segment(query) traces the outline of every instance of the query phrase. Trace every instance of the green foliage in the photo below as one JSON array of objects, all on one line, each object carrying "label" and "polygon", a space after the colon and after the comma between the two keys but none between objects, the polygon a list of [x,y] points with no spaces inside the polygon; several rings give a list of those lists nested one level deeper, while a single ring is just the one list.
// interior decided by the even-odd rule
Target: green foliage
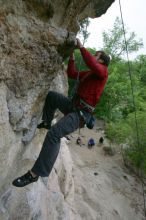
[{"label": "green foliage", "polygon": [[[135,112],[132,113],[128,115],[127,120],[127,122],[131,127],[133,131],[133,135],[132,138],[134,143],[134,147],[136,144],[136,146],[138,145],[137,136],[138,136],[139,142],[141,145],[145,145],[146,143],[146,112],[144,111],[137,111],[135,115]],[[137,133],[138,131],[138,134]]]},{"label": "green foliage", "polygon": [[139,97],[141,97],[145,102],[146,100],[146,55],[140,55],[135,61],[134,63],[133,61],[133,71],[134,75],[136,75],[138,82],[138,83],[139,89],[138,87],[139,95],[138,93]]},{"label": "green foliage", "polygon": [[126,158],[135,166],[140,169],[142,168],[145,172],[146,174],[146,112],[138,111],[139,112],[130,113],[125,121],[122,120],[118,122],[111,122],[106,125],[106,130],[107,136],[110,140],[119,144],[123,143],[127,143],[129,147],[126,149],[124,149],[125,155],[126,153]]},{"label": "green foliage", "polygon": [[106,124],[106,130],[107,136],[110,140],[119,144],[121,143],[125,143],[125,141],[128,141],[128,137],[130,137],[132,133],[132,129],[125,121],[121,120],[120,122],[111,122]]},{"label": "green foliage", "polygon": [[[121,20],[117,17],[116,19],[112,30],[108,30],[106,33],[105,30],[102,34],[103,38],[103,47],[106,52],[112,55],[113,59],[118,59],[124,54],[126,50],[126,46],[124,37],[122,24]],[[141,48],[143,47],[143,43],[141,39],[140,40],[136,40],[136,34],[133,32],[129,33],[125,27],[125,31],[127,46],[128,52],[131,53],[137,51]]]},{"label": "green foliage", "polygon": [[[117,18],[113,27],[113,29],[107,32],[103,32],[103,38],[104,46],[103,50],[112,55],[112,61],[109,67],[109,79],[102,97],[99,103],[96,108],[96,115],[102,117],[108,122],[106,128],[106,132],[109,139],[119,144],[122,143],[126,143],[130,146],[124,151],[128,159],[133,165],[139,168],[143,168],[146,174],[146,110],[146,55],[142,55],[138,57],[133,61],[127,61],[123,59],[123,55],[125,52],[126,47],[123,32],[121,21]],[[137,52],[143,45],[142,40],[136,40],[136,36],[135,33],[129,33],[125,29],[126,36],[128,53]]]},{"label": "green foliage", "polygon": [[112,122],[107,123],[106,130],[108,138],[113,141],[119,143],[124,143],[128,141],[129,144],[132,148],[132,145],[135,149],[140,143],[140,146],[145,146],[146,144],[146,112],[138,111],[140,112],[134,112],[129,114],[126,120],[121,120],[118,122]]},{"label": "green foliage", "polygon": [[[115,121],[126,117],[128,113],[133,111],[132,94],[131,87],[131,83],[129,77],[128,71],[126,67],[127,66],[127,62],[123,60],[120,60],[116,62],[118,63],[111,64],[111,66],[109,70],[109,75],[107,84],[105,88],[105,90],[102,96],[99,104],[97,105],[96,112],[97,116],[102,114],[102,118],[109,120]],[[136,82],[135,85],[136,87]]]},{"label": "green foliage", "polygon": [[[104,92],[101,98],[100,102],[96,108],[96,115],[101,117],[109,121],[115,121],[115,122],[127,117],[129,113],[130,113],[136,110],[144,110],[146,106],[144,102],[146,95],[145,89],[146,85],[145,81],[146,77],[146,56],[140,56],[136,61],[132,61],[128,62],[122,58],[126,48],[123,32],[122,24],[119,18],[116,18],[114,25],[112,30],[108,30],[107,32],[103,31],[103,43],[104,47],[103,50],[112,55],[112,59],[111,63],[109,67],[109,75],[107,84]],[[142,40],[136,40],[136,35],[132,32],[131,34],[125,29],[127,44],[127,48],[129,53],[135,52],[143,46]],[[133,106],[135,101],[136,106],[137,107]],[[132,99],[134,94],[134,100]],[[130,64],[130,69],[128,68]]]},{"label": "green foliage", "polygon": [[133,166],[143,170],[143,171],[146,175],[146,161],[145,157],[146,153],[146,149],[145,148],[143,152],[134,150],[130,148],[130,149],[125,150],[125,155],[126,153],[127,157]]}]

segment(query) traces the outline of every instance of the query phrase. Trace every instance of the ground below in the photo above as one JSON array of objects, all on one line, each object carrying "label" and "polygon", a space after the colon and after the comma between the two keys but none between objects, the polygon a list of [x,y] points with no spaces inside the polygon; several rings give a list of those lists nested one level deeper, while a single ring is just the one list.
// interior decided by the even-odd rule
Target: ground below
[{"label": "ground below", "polygon": [[[79,215],[81,220],[144,220],[143,207],[143,203],[142,188],[141,183],[135,175],[133,174],[124,166],[120,150],[115,146],[110,146],[115,148],[115,154],[111,156],[110,154],[105,153],[104,148],[110,145],[105,138],[103,144],[99,144],[99,138],[104,135],[103,130],[96,126],[92,131],[84,127],[81,131],[80,136],[82,139],[82,145],[80,146],[75,143],[79,135],[78,131],[69,136],[69,147],[74,163],[74,168],[73,172],[75,184],[75,199],[76,209]],[[87,144],[90,137],[93,137],[96,143],[92,149],[88,149]]]}]

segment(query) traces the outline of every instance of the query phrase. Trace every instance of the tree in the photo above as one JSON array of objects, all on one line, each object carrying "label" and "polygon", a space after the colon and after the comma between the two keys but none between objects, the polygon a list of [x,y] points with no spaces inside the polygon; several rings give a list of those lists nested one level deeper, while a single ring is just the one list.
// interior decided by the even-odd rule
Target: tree
[{"label": "tree", "polygon": [[[146,172],[146,137],[145,133],[146,129],[146,67],[146,56],[142,55],[138,56],[137,59],[127,62],[123,57],[126,47],[121,23],[119,19],[117,18],[114,24],[113,29],[107,32],[103,31],[104,50],[108,53],[112,55],[113,59],[109,68],[109,79],[105,90],[103,96],[102,100],[98,107],[99,109],[101,106],[100,112],[96,113],[102,113],[104,118],[108,117],[108,121],[106,129],[106,133],[109,138],[117,143],[124,143],[128,144],[128,148],[124,150],[127,160],[133,165]],[[138,51],[143,45],[142,40],[136,40],[136,36],[134,32],[130,33],[126,30],[125,30],[127,38],[127,45],[128,53],[132,53]],[[129,70],[128,65],[130,65],[130,73]],[[107,115],[107,110],[109,111]]]},{"label": "tree", "polygon": [[145,86],[146,84],[146,55],[141,55],[139,56],[138,56],[135,62],[134,66],[135,74],[137,74],[139,78],[139,80],[141,83],[141,84]]},{"label": "tree", "polygon": [[[115,120],[119,120],[125,118],[130,113],[134,111],[133,101],[132,98],[132,94],[131,81],[129,73],[128,62],[122,58],[126,48],[123,32],[122,24],[119,18],[116,18],[115,22],[112,29],[107,31],[108,32],[103,31],[103,50],[112,55],[112,60],[109,66],[109,75],[108,82],[106,86],[105,90],[101,98],[100,102],[97,106],[96,110],[96,114],[102,117],[102,118],[115,121]],[[143,46],[142,40],[136,40],[136,36],[134,32],[130,33],[126,30],[125,31],[128,37],[127,38],[127,48],[129,53],[135,52]],[[139,95],[142,91],[140,88],[139,80],[136,74],[133,74],[133,68],[132,71],[132,79],[134,87],[133,88],[137,106],[138,110],[141,108],[142,100]],[[134,62],[130,61],[129,64],[133,66]],[[139,61],[136,65],[138,66]]]},{"label": "tree", "polygon": [[146,174],[146,156],[145,158],[146,152],[146,137],[145,133],[146,129],[146,113],[141,111],[138,111],[135,119],[135,113],[130,113],[127,118],[126,120],[122,120],[118,122],[115,123],[111,122],[106,125],[106,130],[107,136],[110,140],[119,144],[126,144],[127,148],[123,149],[123,153],[127,162],[127,159],[133,165],[138,168],[143,170]]},{"label": "tree", "polygon": [[[114,58],[121,58],[124,53],[125,53],[126,49],[125,41],[124,36],[122,24],[121,20],[117,17],[114,23],[112,30],[105,31],[102,33],[103,41],[103,46],[104,50]],[[129,53],[132,53],[137,51],[141,48],[143,47],[143,43],[141,39],[137,40],[136,38],[136,34],[133,32],[127,32],[129,31],[125,28],[126,39],[127,43],[127,48]]]}]

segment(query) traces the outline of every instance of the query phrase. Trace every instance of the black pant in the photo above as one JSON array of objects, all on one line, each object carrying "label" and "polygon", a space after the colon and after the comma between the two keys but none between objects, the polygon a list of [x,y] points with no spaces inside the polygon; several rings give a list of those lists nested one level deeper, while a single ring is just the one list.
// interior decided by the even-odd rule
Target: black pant
[{"label": "black pant", "polygon": [[32,166],[32,171],[39,176],[46,177],[44,176],[49,176],[57,157],[60,149],[60,139],[65,136],[75,131],[79,126],[80,117],[76,110],[74,112],[72,105],[71,100],[63,95],[56,92],[54,92],[50,91],[47,96],[45,102],[42,119],[47,122],[50,126],[54,116],[54,114],[56,109],[58,108],[61,112],[65,114],[65,116],[61,119],[54,125],[51,128],[46,135],[41,151],[33,167]]}]

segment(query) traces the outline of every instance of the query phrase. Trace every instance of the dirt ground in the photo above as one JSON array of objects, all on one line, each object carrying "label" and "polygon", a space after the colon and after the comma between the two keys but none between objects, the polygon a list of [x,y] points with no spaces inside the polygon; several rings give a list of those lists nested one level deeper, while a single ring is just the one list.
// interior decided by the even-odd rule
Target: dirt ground
[{"label": "dirt ground", "polygon": [[[92,131],[87,128],[81,129],[80,134],[78,130],[69,136],[69,148],[71,152],[72,158],[74,162],[74,168],[73,172],[75,184],[75,194],[76,208],[81,219],[86,220],[143,220],[145,219],[143,211],[143,203],[142,188],[141,183],[135,175],[131,173],[123,164],[123,161],[119,147],[112,145],[105,137],[103,144],[99,144],[99,139],[101,136],[104,137],[104,124],[101,122],[98,123]],[[95,145],[92,149],[88,149],[87,145],[88,141],[92,137],[95,141]],[[105,151],[106,147],[114,149],[114,154],[110,154]],[[80,136],[82,140],[82,145],[77,145],[76,142],[78,136]]]}]

